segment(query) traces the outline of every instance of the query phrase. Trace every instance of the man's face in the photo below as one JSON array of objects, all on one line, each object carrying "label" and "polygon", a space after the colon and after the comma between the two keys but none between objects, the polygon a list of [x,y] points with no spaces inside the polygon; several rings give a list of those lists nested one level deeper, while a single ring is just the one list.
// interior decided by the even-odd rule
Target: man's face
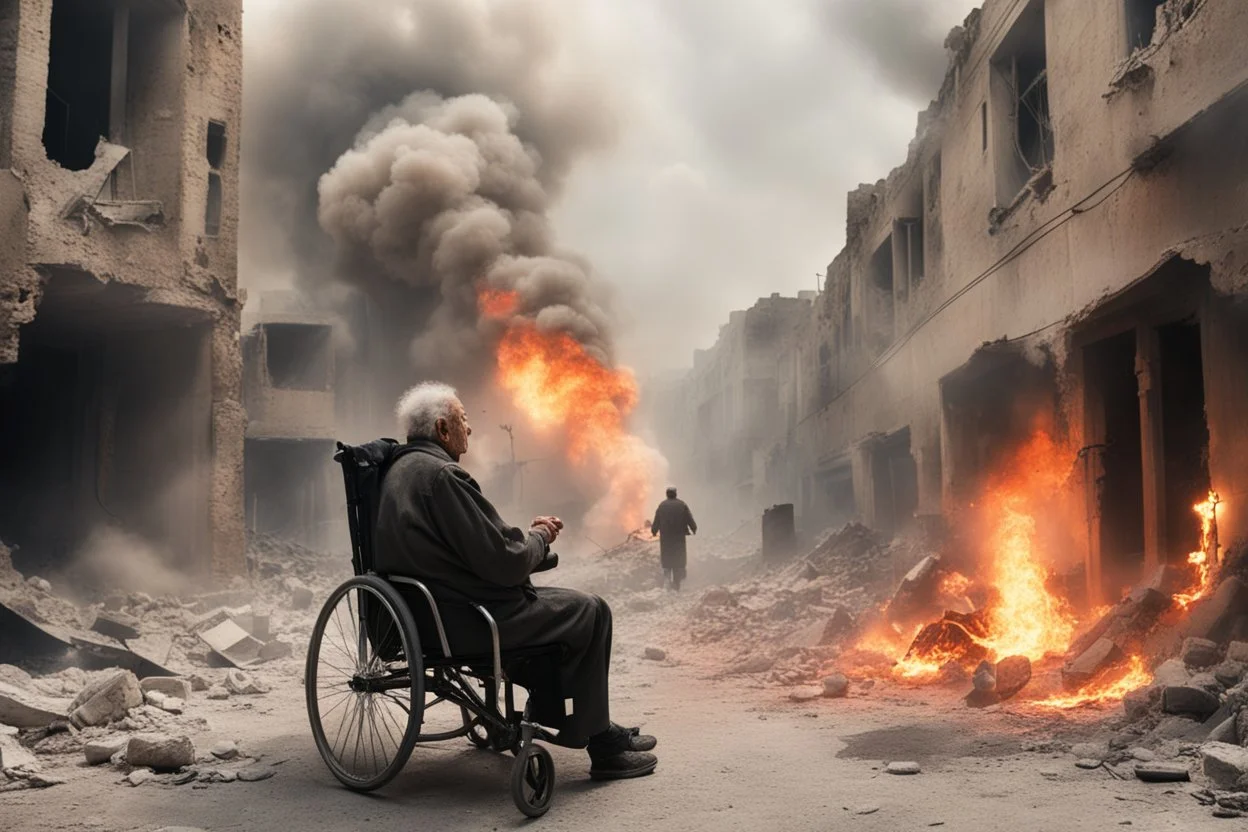
[{"label": "man's face", "polygon": [[457,461],[468,451],[468,437],[473,433],[468,423],[465,409],[460,401],[455,400],[452,404],[450,417],[437,420],[438,441],[451,457]]}]

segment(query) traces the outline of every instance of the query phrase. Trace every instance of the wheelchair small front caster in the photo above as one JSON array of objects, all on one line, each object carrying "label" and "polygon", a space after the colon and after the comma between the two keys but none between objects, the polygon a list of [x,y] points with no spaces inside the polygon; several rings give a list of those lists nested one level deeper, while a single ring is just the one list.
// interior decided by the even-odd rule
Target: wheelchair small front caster
[{"label": "wheelchair small front caster", "polygon": [[473,719],[469,730],[466,736],[473,745],[482,750],[490,750],[493,745],[493,738],[487,726],[479,718]]},{"label": "wheelchair small front caster", "polygon": [[529,742],[519,749],[512,771],[511,780],[512,797],[518,809],[527,816],[533,818],[541,817],[549,809],[553,796],[555,780],[554,764],[551,755],[545,747]]}]

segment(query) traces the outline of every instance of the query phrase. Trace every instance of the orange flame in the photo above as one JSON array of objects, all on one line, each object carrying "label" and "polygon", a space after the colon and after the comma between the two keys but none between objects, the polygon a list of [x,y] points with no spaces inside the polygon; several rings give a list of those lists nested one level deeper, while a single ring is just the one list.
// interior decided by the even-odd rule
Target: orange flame
[{"label": "orange flame", "polygon": [[1188,554],[1188,562],[1197,567],[1198,578],[1195,584],[1187,592],[1174,595],[1174,600],[1177,605],[1185,609],[1195,601],[1206,595],[1212,587],[1211,558],[1216,555],[1217,542],[1216,537],[1216,515],[1217,507],[1221,502],[1219,495],[1211,489],[1205,501],[1193,506],[1193,510],[1201,519],[1201,534],[1200,549]]},{"label": "orange flame", "polygon": [[[607,488],[607,494],[596,507],[590,523],[615,526],[618,532],[637,528],[645,520],[646,501],[661,464],[659,454],[627,430],[628,417],[638,402],[637,382],[629,369],[608,367],[566,332],[540,330],[531,319],[512,319],[502,337],[497,352],[499,384],[539,430],[563,429],[568,440],[567,455],[573,463],[596,470]],[[494,319],[511,317],[519,307],[519,294],[514,291],[483,289],[478,294],[478,308],[484,317]]]},{"label": "orange flame", "polygon": [[1126,669],[1120,677],[1108,682],[1097,681],[1075,693],[1066,695],[1058,695],[1030,703],[1040,707],[1063,709],[1068,709],[1088,705],[1116,702],[1132,691],[1150,684],[1152,678],[1140,657],[1136,655],[1131,655]]}]

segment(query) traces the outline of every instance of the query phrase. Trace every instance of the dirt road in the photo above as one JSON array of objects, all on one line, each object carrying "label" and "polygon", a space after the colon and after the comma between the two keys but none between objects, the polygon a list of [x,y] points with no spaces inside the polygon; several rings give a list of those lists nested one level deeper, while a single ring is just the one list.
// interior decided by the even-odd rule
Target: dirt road
[{"label": "dirt road", "polygon": [[[1194,784],[1151,785],[1076,766],[1068,747],[1101,731],[1096,721],[1058,720],[1019,709],[968,710],[947,691],[857,690],[848,699],[793,703],[774,689],[744,687],[738,679],[708,679],[706,658],[679,644],[676,609],[667,614],[617,617],[615,717],[659,735],[660,767],[651,778],[601,785],[589,781],[584,753],[554,749],[559,781],[554,806],[536,825],[549,829],[636,830],[975,830],[1181,830],[1228,828],[1243,821],[1215,820],[1188,795]],[[206,721],[198,747],[229,738],[276,767],[276,776],[260,782],[129,786],[109,767],[58,769],[70,781],[50,789],[0,794],[0,828],[18,830],[154,830],[170,825],[216,830],[332,830],[357,829],[498,830],[530,825],[511,804],[506,784],[511,758],[474,750],[464,739],[418,750],[404,772],[380,793],[359,796],[338,786],[316,755],[307,727],[297,662],[266,696],[223,702],[195,701],[195,713]],[[923,773],[907,777],[883,773],[885,761],[918,761]],[[672,645],[666,662],[644,661],[639,657],[645,644]]]}]

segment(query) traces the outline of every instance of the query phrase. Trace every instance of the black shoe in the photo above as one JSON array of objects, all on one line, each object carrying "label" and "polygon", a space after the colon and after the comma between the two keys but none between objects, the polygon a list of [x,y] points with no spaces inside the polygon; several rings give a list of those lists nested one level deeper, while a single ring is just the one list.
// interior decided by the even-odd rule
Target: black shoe
[{"label": "black shoe", "polygon": [[591,759],[590,778],[596,780],[612,780],[633,778],[647,775],[653,772],[657,764],[657,757],[650,753],[631,751],[625,751],[614,755]]},{"label": "black shoe", "polygon": [[639,727],[621,729],[627,733],[629,750],[636,752],[648,752],[655,748],[657,744],[657,739],[651,735],[641,735]]}]

